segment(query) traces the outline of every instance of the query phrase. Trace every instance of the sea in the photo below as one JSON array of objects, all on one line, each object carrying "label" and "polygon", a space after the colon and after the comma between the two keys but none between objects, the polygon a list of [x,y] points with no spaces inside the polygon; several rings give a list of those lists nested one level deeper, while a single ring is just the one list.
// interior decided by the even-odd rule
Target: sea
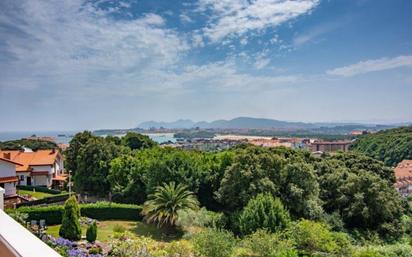
[{"label": "sea", "polygon": [[[0,142],[4,141],[15,140],[32,136],[43,137],[53,137],[58,144],[68,144],[75,134],[80,131],[22,131],[17,132],[0,132]],[[153,140],[158,143],[172,142],[176,142],[176,140],[173,133],[143,133],[149,136]],[[115,136],[121,137],[125,134],[120,134]]]}]

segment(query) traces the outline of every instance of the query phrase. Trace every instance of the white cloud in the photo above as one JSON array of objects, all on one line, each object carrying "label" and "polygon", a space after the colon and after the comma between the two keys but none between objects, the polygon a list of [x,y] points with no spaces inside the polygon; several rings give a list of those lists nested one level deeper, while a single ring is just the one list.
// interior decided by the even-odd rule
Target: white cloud
[{"label": "white cloud", "polygon": [[184,34],[167,28],[167,19],[152,13],[133,19],[115,19],[112,14],[117,11],[116,6],[109,10],[103,10],[90,3],[79,0],[48,2],[38,0],[14,1],[0,2],[0,107],[13,106],[18,110],[20,101],[31,102],[27,115],[41,115],[45,109],[64,115],[73,115],[72,110],[77,109],[79,115],[90,123],[87,113],[104,113],[112,110],[136,108],[134,112],[144,116],[148,109],[162,109],[173,110],[173,102],[185,103],[188,98],[193,99],[203,98],[205,92],[211,96],[203,101],[214,101],[216,95],[231,95],[236,92],[240,96],[280,90],[295,85],[303,80],[298,76],[288,75],[281,76],[271,75],[264,76],[253,74],[253,63],[256,69],[266,67],[269,60],[263,56],[259,60],[256,55],[251,55],[252,70],[240,70],[235,61],[230,59],[212,63],[187,66],[185,60],[193,47],[201,47],[205,45],[201,31],[194,31],[190,34]]},{"label": "white cloud", "polygon": [[115,6],[109,10],[102,10],[89,2],[78,0],[49,2],[45,1],[25,0],[27,1],[9,1],[3,2],[0,14],[0,50],[8,60],[0,62],[1,87],[35,89],[39,92],[47,87],[49,92],[69,94],[90,89],[96,94],[114,89],[121,91],[140,92],[147,89],[147,85],[143,83],[147,74],[151,74],[153,70],[165,70],[170,69],[180,61],[181,57],[189,48],[185,38],[174,31],[164,27],[165,21],[162,17],[156,14],[148,14],[137,19],[120,20],[112,18],[110,13],[116,12]]},{"label": "white cloud", "polygon": [[289,86],[297,83],[303,79],[298,76],[291,75],[279,76],[261,76],[253,75],[241,72],[236,68],[236,64],[232,61],[228,61],[224,62],[218,62],[205,65],[195,66],[189,66],[185,68],[184,72],[170,76],[167,83],[174,84],[176,86],[169,85],[171,87],[176,87],[177,84],[185,90],[200,90],[198,89],[214,92],[259,92],[278,89],[283,86]]},{"label": "white cloud", "polygon": [[327,74],[332,75],[348,77],[366,73],[386,70],[398,68],[403,67],[408,67],[412,68],[412,55],[407,55],[405,56],[400,56],[392,58],[383,58],[377,59],[358,62],[358,63],[333,69],[326,72]]},{"label": "white cloud", "polygon": [[293,40],[293,46],[298,47],[305,44],[309,42],[312,42],[317,38],[341,26],[341,24],[336,22],[327,22],[329,23],[321,24],[301,34],[296,35]]},{"label": "white cloud", "polygon": [[190,23],[194,21],[188,16],[189,15],[183,13],[182,15],[181,13],[179,17],[182,23]]},{"label": "white cloud", "polygon": [[267,51],[264,51],[256,55],[255,60],[254,67],[257,69],[261,69],[265,67],[271,62],[270,58],[267,57]]},{"label": "white cloud", "polygon": [[[200,88],[210,91],[251,91],[271,89],[296,82],[298,78],[294,76],[258,76],[244,73],[238,70],[234,61],[225,61],[185,68],[183,61],[185,55],[191,48],[185,36],[165,27],[165,19],[155,14],[148,14],[137,19],[127,20],[112,19],[109,14],[114,10],[105,11],[79,0],[67,1],[59,1],[52,4],[44,1],[28,0],[17,6],[17,2],[9,2],[4,12],[0,14],[0,24],[6,24],[0,32],[2,43],[1,50],[9,59],[0,63],[0,87],[8,90],[27,90],[39,95],[38,101],[45,101],[52,105],[54,101],[60,101],[69,97],[73,100],[80,99],[84,100],[88,97],[121,96],[127,97],[169,94],[183,94]],[[254,65],[259,69],[265,67],[270,60],[262,57]],[[192,44],[200,47],[204,45],[201,36],[197,36]]]},{"label": "white cloud", "polygon": [[258,31],[270,27],[275,27],[283,23],[291,20],[301,15],[308,13],[318,5],[319,0],[255,0],[251,1],[245,0],[200,0],[200,11],[212,10],[212,15],[208,26],[204,29],[204,33],[213,43],[221,40],[228,36],[239,36],[251,31]]}]

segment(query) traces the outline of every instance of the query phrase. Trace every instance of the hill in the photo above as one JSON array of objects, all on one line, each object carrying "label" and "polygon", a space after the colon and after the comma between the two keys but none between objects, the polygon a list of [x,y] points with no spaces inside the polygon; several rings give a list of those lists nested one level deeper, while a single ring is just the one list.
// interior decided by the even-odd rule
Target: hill
[{"label": "hill", "polygon": [[199,122],[195,122],[191,120],[179,120],[171,122],[162,122],[152,121],[144,122],[138,125],[138,128],[146,129],[153,128],[183,129],[188,129],[198,127],[204,129],[292,129],[297,130],[323,128],[328,128],[338,126],[352,126],[355,128],[366,128],[372,125],[367,125],[352,123],[315,123],[293,122],[283,121],[272,119],[245,117],[240,117],[228,120],[217,120],[209,122],[203,121]]},{"label": "hill", "polygon": [[139,128],[145,129],[156,128],[161,128],[176,129],[191,128],[195,127],[195,122],[191,121],[193,120],[183,119],[179,119],[179,120],[171,122],[167,122],[159,121],[161,122],[155,121],[147,121],[139,124],[138,127]]},{"label": "hill", "polygon": [[210,128],[233,129],[265,129],[276,128],[305,129],[314,127],[314,125],[309,123],[297,122],[291,122],[260,118],[243,117],[240,117],[229,120],[218,120],[210,122],[201,122],[194,124],[201,128]]},{"label": "hill", "polygon": [[412,126],[384,130],[376,133],[362,136],[357,140],[356,140],[352,146],[353,150],[363,153],[369,156],[382,161],[389,166],[395,166],[404,159],[412,159]]}]

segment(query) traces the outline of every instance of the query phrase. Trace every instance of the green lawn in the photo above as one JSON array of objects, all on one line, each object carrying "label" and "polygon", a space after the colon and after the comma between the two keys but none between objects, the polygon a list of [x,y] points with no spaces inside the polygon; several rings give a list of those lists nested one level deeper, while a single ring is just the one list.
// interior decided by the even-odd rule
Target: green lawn
[{"label": "green lawn", "polygon": [[[98,222],[97,236],[97,240],[104,242],[108,242],[110,238],[114,233],[114,229],[116,225],[124,227],[124,229],[129,231],[133,233],[138,236],[150,237],[158,241],[168,241],[179,238],[179,235],[167,235],[160,229],[153,225],[142,222],[130,221],[118,221],[112,220],[110,221],[102,221]],[[60,225],[56,225],[52,226],[48,226],[47,233],[55,237],[59,236],[58,234]],[[87,228],[87,225],[82,225],[82,235],[85,236]]]},{"label": "green lawn", "polygon": [[18,195],[29,195],[33,197],[33,198],[40,199],[51,196],[55,196],[55,195],[47,193],[41,192],[35,192],[28,190],[24,190],[18,189],[17,192]]}]

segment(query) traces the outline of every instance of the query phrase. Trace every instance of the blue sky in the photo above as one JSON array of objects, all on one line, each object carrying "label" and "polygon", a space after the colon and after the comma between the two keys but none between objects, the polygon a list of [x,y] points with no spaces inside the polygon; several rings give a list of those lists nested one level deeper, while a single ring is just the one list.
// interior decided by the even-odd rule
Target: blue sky
[{"label": "blue sky", "polygon": [[292,121],[326,121],[391,122],[412,121],[412,1],[406,0],[214,0],[175,1],[167,0],[93,1],[75,0],[66,1],[2,0],[0,4],[0,131],[21,130],[60,130],[134,127],[144,120],[159,120],[170,121],[187,117],[196,121],[247,116],[271,118]]}]

